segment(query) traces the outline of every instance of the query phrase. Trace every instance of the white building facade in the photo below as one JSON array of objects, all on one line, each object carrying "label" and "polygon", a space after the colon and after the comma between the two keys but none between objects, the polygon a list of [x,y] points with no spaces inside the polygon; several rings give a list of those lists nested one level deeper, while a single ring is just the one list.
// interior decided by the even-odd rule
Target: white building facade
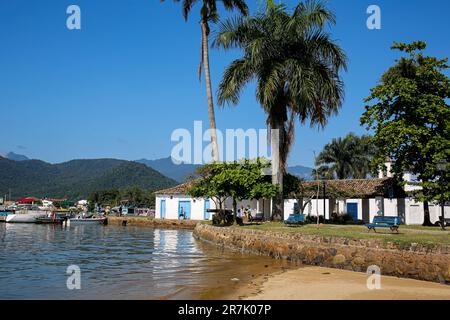
[{"label": "white building facade", "polygon": [[[417,202],[406,194],[409,189],[398,186],[392,176],[376,179],[331,180],[327,181],[307,181],[301,182],[304,194],[298,195],[297,199],[284,199],[284,219],[294,212],[296,207],[304,207],[303,213],[312,216],[325,216],[326,221],[331,219],[332,215],[338,215],[349,214],[353,220],[362,223],[372,222],[375,216],[398,216],[405,225],[422,225],[424,218],[424,212],[423,203]],[[182,184],[175,187],[156,192],[155,218],[162,219],[212,220],[212,213],[207,209],[216,209],[216,203],[211,199],[193,198],[186,194],[187,184]],[[248,208],[253,214],[257,213],[262,214],[266,220],[270,219],[272,206],[271,199],[262,200],[244,200],[238,202],[238,209]],[[441,207],[438,203],[429,202],[430,220],[434,224],[440,221]],[[227,199],[224,205],[225,209],[232,209],[232,199]],[[450,206],[445,206],[444,211],[445,218],[450,218]],[[317,200],[317,189],[319,185],[319,196]]]}]

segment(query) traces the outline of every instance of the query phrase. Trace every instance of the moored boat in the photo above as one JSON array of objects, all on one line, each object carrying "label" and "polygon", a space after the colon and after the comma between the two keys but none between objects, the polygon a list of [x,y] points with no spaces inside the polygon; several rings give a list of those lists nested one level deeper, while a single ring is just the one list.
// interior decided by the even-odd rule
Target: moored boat
[{"label": "moored boat", "polygon": [[44,217],[42,218],[36,218],[36,223],[41,224],[61,224],[68,219],[60,217]]},{"label": "moored boat", "polygon": [[107,223],[107,218],[72,218],[67,220],[67,224],[70,225],[74,225],[97,224],[106,225]]},{"label": "moored boat", "polygon": [[5,221],[9,223],[36,223],[38,218],[45,218],[49,215],[47,211],[33,210],[20,210],[18,211],[17,211],[13,214],[8,214]]},{"label": "moored boat", "polygon": [[6,217],[11,214],[14,214],[14,211],[0,210],[0,222],[6,222]]}]

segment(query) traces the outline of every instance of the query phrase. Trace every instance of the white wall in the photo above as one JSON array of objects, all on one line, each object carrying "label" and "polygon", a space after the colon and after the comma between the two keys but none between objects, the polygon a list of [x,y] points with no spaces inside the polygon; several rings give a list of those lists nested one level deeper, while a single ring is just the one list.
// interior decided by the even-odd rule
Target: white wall
[{"label": "white wall", "polygon": [[[191,211],[190,220],[204,220],[204,216],[205,200],[201,198],[199,199],[192,199],[191,197],[184,195],[159,195],[156,197],[155,210],[155,218],[161,219],[161,200],[166,200],[166,208],[165,219],[178,219],[178,213],[179,201],[191,201]],[[214,210],[215,206],[214,201],[210,200],[210,208]],[[210,220],[212,217],[212,213],[210,213]]]},{"label": "white wall", "polygon": [[[419,225],[423,224],[424,216],[423,203],[414,201],[413,199],[406,199],[406,224]],[[433,224],[438,221],[441,214],[441,206],[431,203],[429,205],[430,219]],[[450,207],[446,206],[444,209],[445,218],[450,218]]]},{"label": "white wall", "polygon": [[[204,220],[204,207],[205,203],[204,199],[193,199],[185,195],[176,195],[172,196],[166,195],[158,195],[156,198],[155,218],[161,218],[161,199],[166,199],[166,219],[178,219],[178,205],[179,201],[191,201],[191,220]],[[399,203],[397,199],[390,199],[378,197],[369,199],[369,215],[371,223],[375,215],[396,216],[399,214]],[[408,225],[419,225],[423,223],[423,203],[407,198],[405,201],[405,223]],[[262,200],[244,200],[238,202],[238,208],[249,205],[252,210],[259,212],[263,212]],[[346,208],[345,203],[358,203],[358,219],[362,220],[362,199],[346,199],[345,201],[340,200],[339,206],[340,212],[346,212]],[[430,203],[430,218],[432,223],[438,222],[441,214],[441,206]],[[284,204],[284,219],[287,219],[289,215],[293,213],[294,205],[297,201],[296,199],[285,199]],[[305,208],[305,214],[315,216],[316,212],[317,200],[313,199]],[[264,200],[264,211],[266,219],[270,217],[271,207],[271,200]],[[319,215],[323,215],[323,199],[319,199],[318,205]],[[326,219],[330,219],[329,202],[327,198],[326,203]],[[450,206],[445,206],[445,217],[450,219]],[[232,200],[228,199],[225,204],[226,209],[232,209]],[[210,199],[210,208],[214,210],[215,206],[214,201]],[[212,212],[209,217],[212,218]]]},{"label": "white wall", "polygon": [[286,220],[289,216],[289,215],[294,213],[294,206],[297,201],[296,199],[285,199],[284,202],[284,220]]},{"label": "white wall", "polygon": [[[322,199],[314,199],[306,206],[305,211],[305,213],[309,213],[312,217],[317,215],[317,206],[318,208],[319,216],[323,216],[324,214],[324,200]],[[329,219],[329,201],[327,198],[325,201],[325,219]]]},{"label": "white wall", "polygon": [[398,214],[398,210],[397,199],[389,199],[385,198],[384,201],[384,216],[397,216]]}]

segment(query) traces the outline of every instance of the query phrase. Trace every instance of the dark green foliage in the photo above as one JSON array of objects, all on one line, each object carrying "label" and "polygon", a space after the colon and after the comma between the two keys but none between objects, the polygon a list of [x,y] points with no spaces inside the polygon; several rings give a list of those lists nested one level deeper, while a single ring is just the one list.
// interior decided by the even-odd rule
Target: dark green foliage
[{"label": "dark green foliage", "polygon": [[263,174],[263,170],[269,168],[271,164],[266,160],[260,158],[255,161],[246,160],[237,162],[213,163],[202,166],[197,171],[199,178],[193,181],[191,186],[188,190],[188,194],[194,197],[198,197],[211,198],[215,203],[217,208],[223,209],[223,202],[228,198],[232,198],[235,218],[237,210],[236,203],[238,200],[249,199],[269,199],[279,192],[279,186],[271,184],[271,176]]},{"label": "dark green foliage", "polygon": [[175,181],[144,165],[129,161],[110,159],[80,160],[75,160],[59,164],[50,164],[39,160],[13,161],[0,157],[0,195],[8,194],[10,188],[13,198],[29,196],[67,198],[75,200],[85,198],[94,191],[112,189],[123,189],[131,187],[136,187],[153,191],[177,185]]},{"label": "dark green foliage", "polygon": [[[401,181],[403,177],[403,172],[408,171],[417,175],[423,188],[421,192],[413,195],[418,199],[424,202],[425,220],[424,224],[430,224],[427,201],[450,199],[450,172],[449,168],[450,156],[450,107],[447,102],[450,97],[450,79],[443,73],[450,68],[447,64],[448,59],[438,59],[434,57],[424,55],[422,51],[426,48],[426,43],[418,41],[411,44],[397,43],[392,47],[405,53],[407,57],[402,57],[396,64],[383,74],[381,81],[376,87],[371,90],[371,95],[364,101],[372,104],[366,105],[366,110],[361,119],[362,124],[375,131],[374,140],[378,150],[374,159],[375,164],[382,167],[387,157],[395,161],[393,168],[394,174]],[[438,165],[440,161],[444,161],[444,170],[440,169]]]},{"label": "dark green foliage", "polygon": [[[308,214],[305,218],[305,223],[308,224],[317,224],[317,216],[309,215]],[[323,215],[319,215],[319,223],[324,223],[324,219]]]},{"label": "dark green foliage", "polygon": [[155,194],[150,191],[143,190],[137,187],[133,187],[124,189],[121,190],[115,189],[96,191],[91,193],[88,198],[89,204],[92,209],[96,204],[103,206],[103,207],[107,206],[116,207],[114,206],[124,205],[136,207],[145,207],[154,208],[155,204]]},{"label": "dark green foliage", "polygon": [[371,167],[371,162],[375,152],[375,146],[370,136],[358,136],[353,133],[351,133],[342,138],[337,138],[328,143],[317,157],[316,162],[318,169],[313,171],[313,177],[319,176],[319,179],[365,179],[373,171]]},{"label": "dark green foliage", "polygon": [[332,224],[355,224],[359,221],[354,221],[352,216],[349,214],[340,214],[332,213],[331,216],[330,220],[328,222]]},{"label": "dark green foliage", "polygon": [[[219,30],[213,43],[217,46],[226,49],[242,49],[242,56],[232,62],[224,72],[218,91],[218,101],[219,105],[238,104],[242,92],[248,83],[256,83],[256,98],[267,115],[266,122],[271,130],[278,130],[277,143],[272,143],[272,153],[279,161],[273,164],[277,169],[273,181],[282,186],[283,175],[286,171],[287,158],[294,139],[295,123],[299,122],[321,127],[325,126],[329,118],[338,112],[342,104],[344,93],[340,72],[346,68],[346,56],[342,49],[326,31],[326,26],[334,24],[335,16],[322,2],[307,0],[298,3],[294,10],[290,11],[285,5],[275,5],[273,1],[268,1],[266,11],[251,17],[240,17],[227,20],[219,24]],[[273,200],[272,213],[274,219],[281,218],[283,209],[282,194],[278,194]]]}]

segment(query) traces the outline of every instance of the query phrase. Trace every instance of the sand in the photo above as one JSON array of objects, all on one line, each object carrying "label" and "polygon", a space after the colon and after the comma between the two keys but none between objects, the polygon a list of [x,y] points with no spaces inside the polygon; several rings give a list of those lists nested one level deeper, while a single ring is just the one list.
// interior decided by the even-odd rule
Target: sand
[{"label": "sand", "polygon": [[450,300],[450,286],[437,283],[385,276],[381,276],[381,288],[371,290],[367,288],[368,275],[350,271],[318,267],[302,267],[302,268],[275,273],[269,276],[261,277],[238,289],[228,298],[233,299],[264,300],[357,300],[419,300],[441,299]]}]

